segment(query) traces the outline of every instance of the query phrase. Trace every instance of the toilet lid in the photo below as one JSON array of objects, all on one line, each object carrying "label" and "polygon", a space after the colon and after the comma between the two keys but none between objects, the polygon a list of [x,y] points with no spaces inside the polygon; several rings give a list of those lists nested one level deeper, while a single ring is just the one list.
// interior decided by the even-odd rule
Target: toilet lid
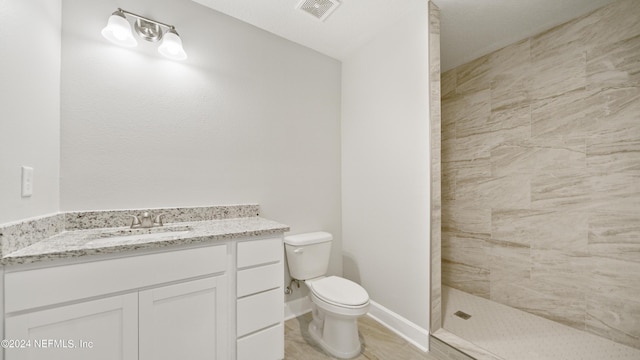
[{"label": "toilet lid", "polygon": [[309,285],[314,294],[324,301],[338,305],[356,306],[366,304],[369,300],[369,296],[365,289],[358,284],[349,280],[335,276],[331,276],[311,282]]}]

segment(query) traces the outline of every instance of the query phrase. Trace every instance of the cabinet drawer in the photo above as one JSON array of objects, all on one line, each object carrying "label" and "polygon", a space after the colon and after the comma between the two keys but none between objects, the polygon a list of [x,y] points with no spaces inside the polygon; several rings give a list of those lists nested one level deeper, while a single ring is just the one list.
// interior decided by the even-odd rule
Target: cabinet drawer
[{"label": "cabinet drawer", "polygon": [[238,271],[237,276],[237,296],[238,298],[270,289],[281,287],[283,284],[284,279],[282,262]]},{"label": "cabinet drawer", "polygon": [[254,360],[258,359],[265,360],[276,360],[284,358],[284,328],[282,324],[280,324],[273,327],[265,329],[256,333],[250,335],[237,341],[237,360]]},{"label": "cabinet drawer", "polygon": [[237,245],[237,264],[238,268],[253,266],[275,262],[282,260],[283,253],[282,238],[273,238],[273,239],[239,242]]},{"label": "cabinet drawer", "polygon": [[239,337],[281,322],[284,316],[284,297],[282,289],[278,288],[269,291],[239,299],[237,302],[237,336]]},{"label": "cabinet drawer", "polygon": [[5,273],[5,312],[9,313],[49,305],[140,288],[173,281],[178,281],[194,277],[224,272],[227,268],[227,244],[208,247],[196,248],[138,256],[134,256],[23,271]]}]

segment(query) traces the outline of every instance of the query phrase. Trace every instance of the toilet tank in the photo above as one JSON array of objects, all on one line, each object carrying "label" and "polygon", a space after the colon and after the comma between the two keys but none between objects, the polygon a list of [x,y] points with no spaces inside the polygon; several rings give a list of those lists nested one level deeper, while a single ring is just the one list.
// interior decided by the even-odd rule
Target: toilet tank
[{"label": "toilet tank", "polygon": [[291,277],[298,280],[306,280],[326,275],[329,262],[332,237],[331,233],[323,232],[309,233],[287,236],[284,239],[287,261]]}]

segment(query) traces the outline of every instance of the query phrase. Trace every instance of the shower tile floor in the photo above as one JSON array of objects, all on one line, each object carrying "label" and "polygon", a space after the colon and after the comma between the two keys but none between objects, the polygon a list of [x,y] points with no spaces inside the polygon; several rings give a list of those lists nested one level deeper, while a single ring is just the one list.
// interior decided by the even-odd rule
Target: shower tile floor
[{"label": "shower tile floor", "polygon": [[[443,328],[456,335],[504,359],[513,360],[554,360],[558,359],[569,360],[593,360],[612,359],[636,360],[640,359],[640,350],[616,343],[594,335],[479,297],[451,288],[443,286],[442,292],[443,316]],[[467,321],[453,315],[455,311],[462,311],[472,316]]]}]

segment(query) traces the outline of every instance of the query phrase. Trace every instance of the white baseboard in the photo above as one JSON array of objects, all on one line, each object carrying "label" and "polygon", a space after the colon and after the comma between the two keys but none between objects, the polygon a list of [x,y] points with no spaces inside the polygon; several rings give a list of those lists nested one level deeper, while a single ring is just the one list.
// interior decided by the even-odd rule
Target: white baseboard
[{"label": "white baseboard", "polygon": [[428,330],[422,328],[408,320],[373,301],[370,301],[371,305],[370,309],[367,315],[383,325],[421,350],[427,352],[429,348],[429,334]]},{"label": "white baseboard", "polygon": [[299,316],[307,313],[311,311],[311,304],[308,296],[305,297],[286,302],[285,301],[284,308],[284,315],[285,321]]},{"label": "white baseboard", "polygon": [[[410,343],[417,347],[422,351],[427,352],[429,347],[429,332],[399,315],[382,306],[374,301],[370,301],[371,306],[367,315]],[[284,313],[285,321],[299,316],[311,311],[311,304],[308,296],[287,302],[284,304]]]}]

